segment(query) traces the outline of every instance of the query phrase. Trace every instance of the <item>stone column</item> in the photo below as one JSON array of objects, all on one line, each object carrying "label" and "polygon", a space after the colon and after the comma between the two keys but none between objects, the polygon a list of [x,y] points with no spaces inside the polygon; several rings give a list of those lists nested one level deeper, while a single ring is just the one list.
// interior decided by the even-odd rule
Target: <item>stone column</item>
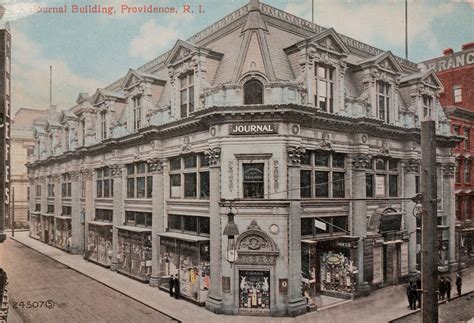
[{"label": "stone column", "polygon": [[221,254],[222,235],[220,213],[220,208],[219,204],[221,191],[220,186],[221,176],[220,153],[220,148],[212,148],[205,152],[209,161],[210,173],[210,195],[209,199],[210,211],[210,260],[211,264],[210,273],[210,277],[211,281],[210,286],[210,290],[206,304],[207,309],[215,313],[222,313],[222,308],[223,304],[222,300],[221,279],[222,275],[221,270],[222,266],[221,262],[223,261]]},{"label": "stone column", "polygon": [[447,222],[446,224],[449,225],[449,253],[448,258],[450,264],[454,264],[458,261],[457,257],[456,248],[456,230],[455,226],[456,222],[455,205],[455,193],[454,189],[455,183],[455,178],[456,167],[454,162],[443,164],[443,174],[444,178],[443,195],[444,208],[446,216]]},{"label": "stone column", "polygon": [[40,199],[41,203],[41,213],[40,217],[41,227],[41,236],[40,238],[43,242],[45,238],[44,233],[46,226],[46,224],[42,215],[46,213],[47,209],[47,193],[48,195],[47,186],[47,181],[45,176],[40,176],[39,179],[39,183],[41,186],[41,195]]},{"label": "stone column", "polygon": [[[409,273],[412,274],[416,273],[416,243],[417,245],[416,236],[416,218],[413,214],[415,206],[414,202],[407,200],[405,202],[405,207],[404,228],[408,233],[409,237],[408,248],[408,265]],[[420,160],[416,159],[409,159],[404,161],[404,192],[403,196],[410,198],[416,196],[416,176],[419,171],[420,165]]]},{"label": "stone column", "polygon": [[71,185],[71,228],[72,232],[71,243],[71,254],[80,254],[84,249],[84,230],[83,225],[81,222],[81,209],[80,205],[81,201],[80,183],[79,180],[80,176],[80,172],[76,171],[70,171]]},{"label": "stone column", "polygon": [[159,260],[160,246],[159,242],[160,240],[158,234],[164,232],[164,177],[163,173],[165,165],[165,160],[161,160],[157,158],[152,159],[147,161],[149,169],[153,175],[152,205],[152,274],[150,278],[149,285],[153,287],[158,287],[159,283]]},{"label": "stone column", "polygon": [[29,218],[29,235],[31,238],[33,230],[35,229],[33,224],[32,223],[31,218],[32,220],[32,214],[35,210],[36,191],[36,187],[37,181],[31,174],[29,177],[28,175],[29,183],[29,190],[30,194],[29,195],[28,208],[30,217]]},{"label": "stone column", "polygon": [[[89,168],[84,168],[82,172],[83,179],[85,183],[85,221],[84,226],[85,224],[85,231],[88,231],[88,222],[94,220],[94,216],[95,212],[94,207],[94,187],[93,178],[94,170]],[[88,244],[87,240],[85,242],[85,250]],[[87,239],[87,233],[85,232],[85,239]]]},{"label": "stone column", "polygon": [[306,313],[306,302],[302,296],[301,254],[301,214],[302,212],[300,198],[300,174],[301,158],[305,151],[302,147],[288,147],[288,197],[290,201],[288,225],[288,310],[288,316],[296,316]]},{"label": "stone column", "polygon": [[366,170],[370,167],[372,156],[365,154],[357,154],[352,156],[353,169],[352,174],[352,186],[353,198],[359,198],[360,200],[354,200],[352,204],[353,208],[352,217],[353,215],[353,235],[359,237],[357,244],[357,267],[358,271],[357,282],[357,294],[362,295],[368,294],[369,290],[369,287],[366,281],[364,281],[364,240],[367,236],[367,205],[366,200],[362,200],[366,198]]},{"label": "stone column", "polygon": [[113,251],[110,270],[117,271],[118,261],[117,257],[118,249],[118,226],[123,226],[124,195],[123,197],[123,184],[124,180],[123,177],[125,174],[124,165],[117,165],[119,164],[110,166],[113,182],[113,188],[114,192],[113,203]]},{"label": "stone column", "polygon": [[61,176],[60,174],[56,174],[51,177],[53,178],[52,179],[54,184],[54,235],[50,235],[55,238],[54,239],[54,244],[55,246],[58,242],[57,240],[56,242],[57,232],[57,216],[61,216],[62,214],[62,205],[61,184]]}]

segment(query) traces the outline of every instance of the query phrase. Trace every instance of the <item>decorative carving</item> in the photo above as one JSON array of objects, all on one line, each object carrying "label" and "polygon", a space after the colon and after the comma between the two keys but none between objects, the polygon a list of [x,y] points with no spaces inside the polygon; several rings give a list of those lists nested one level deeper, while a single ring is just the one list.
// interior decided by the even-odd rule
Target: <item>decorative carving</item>
[{"label": "decorative carving", "polygon": [[117,164],[113,165],[111,165],[110,168],[111,173],[112,177],[121,177],[123,168],[123,165]]},{"label": "decorative carving", "polygon": [[229,191],[232,192],[233,190],[233,161],[229,161],[228,163],[229,183]]},{"label": "decorative carving", "polygon": [[456,172],[456,164],[454,163],[445,163],[447,164],[443,164],[443,173],[444,177],[454,177]]},{"label": "decorative carving", "polygon": [[90,168],[85,168],[81,170],[83,178],[87,180],[91,180],[93,177],[94,170]]},{"label": "decorative carving", "polygon": [[357,154],[353,156],[353,165],[355,169],[366,169],[370,168],[372,157],[370,154]]},{"label": "decorative carving", "polygon": [[330,141],[330,136],[328,132],[324,132],[322,135],[322,142],[320,144],[320,148],[324,150],[330,150],[332,149],[332,145]]},{"label": "decorative carving", "polygon": [[211,166],[215,166],[215,167],[220,165],[220,157],[221,151],[220,147],[214,147],[216,148],[211,148],[208,150],[204,152],[206,157],[207,159],[208,157],[209,165]]},{"label": "decorative carving", "polygon": [[71,171],[70,170],[69,175],[72,181],[77,181],[79,179],[80,175],[81,175],[79,171]]},{"label": "decorative carving", "polygon": [[294,166],[298,166],[301,164],[301,160],[302,156],[305,152],[305,149],[301,147],[297,146],[292,146],[288,147],[288,155],[289,163],[293,165]]},{"label": "decorative carving", "polygon": [[252,221],[248,228],[248,230],[242,233],[237,240],[236,244],[238,252],[238,258],[236,263],[245,264],[275,264],[279,251],[275,243],[268,234],[261,230],[256,221]]},{"label": "decorative carving", "polygon": [[279,162],[278,160],[274,160],[273,162],[274,168],[274,189],[277,190],[279,189]]},{"label": "decorative carving", "polygon": [[365,133],[364,135],[362,135],[361,139],[362,143],[367,143],[368,139],[368,137]]},{"label": "decorative carving", "polygon": [[146,161],[148,165],[149,171],[153,173],[159,173],[163,172],[165,166],[165,162],[163,159],[155,158],[151,158],[153,159],[149,159]]},{"label": "decorative carving", "polygon": [[382,146],[379,151],[382,155],[388,156],[390,153],[388,146],[388,142],[385,140],[382,141]]},{"label": "decorative carving", "polygon": [[412,158],[407,160],[406,160],[404,165],[406,173],[412,172],[419,173],[420,161],[421,160]]},{"label": "decorative carving", "polygon": [[44,176],[40,176],[38,177],[38,181],[41,185],[42,184],[46,183],[46,177]]},{"label": "decorative carving", "polygon": [[51,181],[55,183],[59,183],[60,181],[61,176],[58,174],[52,174],[51,177]]}]

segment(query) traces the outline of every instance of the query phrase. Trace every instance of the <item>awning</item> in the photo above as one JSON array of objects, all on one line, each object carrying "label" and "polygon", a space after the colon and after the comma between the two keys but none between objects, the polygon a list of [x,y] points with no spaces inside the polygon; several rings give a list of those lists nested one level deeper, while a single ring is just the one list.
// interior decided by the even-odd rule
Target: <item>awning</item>
[{"label": "awning", "polygon": [[112,226],[112,223],[105,222],[95,221],[88,221],[87,223],[90,225],[105,226]]},{"label": "awning", "polygon": [[151,228],[147,228],[131,226],[120,226],[116,228],[119,229],[134,232],[150,232],[152,231]]},{"label": "awning", "polygon": [[176,232],[166,232],[162,233],[158,233],[158,236],[168,238],[174,239],[187,241],[190,242],[196,242],[207,241],[211,240],[207,237],[198,236],[185,234]]},{"label": "awning", "polygon": [[313,244],[313,245],[321,242],[336,241],[351,243],[352,242],[356,242],[360,239],[358,238],[360,237],[345,235],[341,236],[328,236],[312,239],[302,239],[301,242],[304,243],[309,244]]},{"label": "awning", "polygon": [[44,213],[41,215],[48,217],[54,217],[54,214],[48,213]]},{"label": "awning", "polygon": [[60,219],[71,220],[71,217],[69,216],[55,216],[55,218]]}]

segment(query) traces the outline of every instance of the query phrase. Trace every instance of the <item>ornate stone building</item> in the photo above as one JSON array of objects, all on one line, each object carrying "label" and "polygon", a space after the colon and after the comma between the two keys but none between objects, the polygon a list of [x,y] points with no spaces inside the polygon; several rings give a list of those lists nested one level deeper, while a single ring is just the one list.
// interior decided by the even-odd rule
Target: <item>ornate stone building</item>
[{"label": "ornate stone building", "polygon": [[132,69],[121,79],[91,95],[80,93],[76,105],[35,131],[35,161],[28,165],[32,182],[32,237],[85,256],[89,260],[157,287],[167,288],[170,275],[178,275],[183,297],[205,305],[209,310],[220,313],[283,316],[294,316],[307,311],[307,302],[302,296],[302,281],[307,297],[323,294],[344,298],[351,298],[379,287],[398,283],[416,270],[416,220],[413,214],[415,204],[409,200],[417,191],[420,169],[420,123],[426,116],[436,120],[439,170],[439,220],[446,228],[439,256],[441,266],[455,261],[454,245],[453,156],[450,149],[458,142],[450,135],[449,123],[437,99],[442,85],[433,71],[419,71],[415,64],[336,32],[314,24],[257,1],[251,2],[185,41],[180,40],[167,52],[137,69]]}]

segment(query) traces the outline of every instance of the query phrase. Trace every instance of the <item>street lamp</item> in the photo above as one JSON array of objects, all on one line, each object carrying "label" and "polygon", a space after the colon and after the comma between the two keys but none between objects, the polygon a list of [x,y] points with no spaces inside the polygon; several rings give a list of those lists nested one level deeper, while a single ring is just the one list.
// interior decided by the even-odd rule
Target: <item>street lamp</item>
[{"label": "street lamp", "polygon": [[228,222],[224,230],[223,234],[228,237],[228,243],[226,257],[227,261],[232,264],[236,261],[238,256],[235,247],[235,241],[234,239],[236,235],[240,235],[237,227],[234,221],[234,214],[232,211],[232,205],[230,205],[230,210],[228,214],[227,213],[228,218]]}]

